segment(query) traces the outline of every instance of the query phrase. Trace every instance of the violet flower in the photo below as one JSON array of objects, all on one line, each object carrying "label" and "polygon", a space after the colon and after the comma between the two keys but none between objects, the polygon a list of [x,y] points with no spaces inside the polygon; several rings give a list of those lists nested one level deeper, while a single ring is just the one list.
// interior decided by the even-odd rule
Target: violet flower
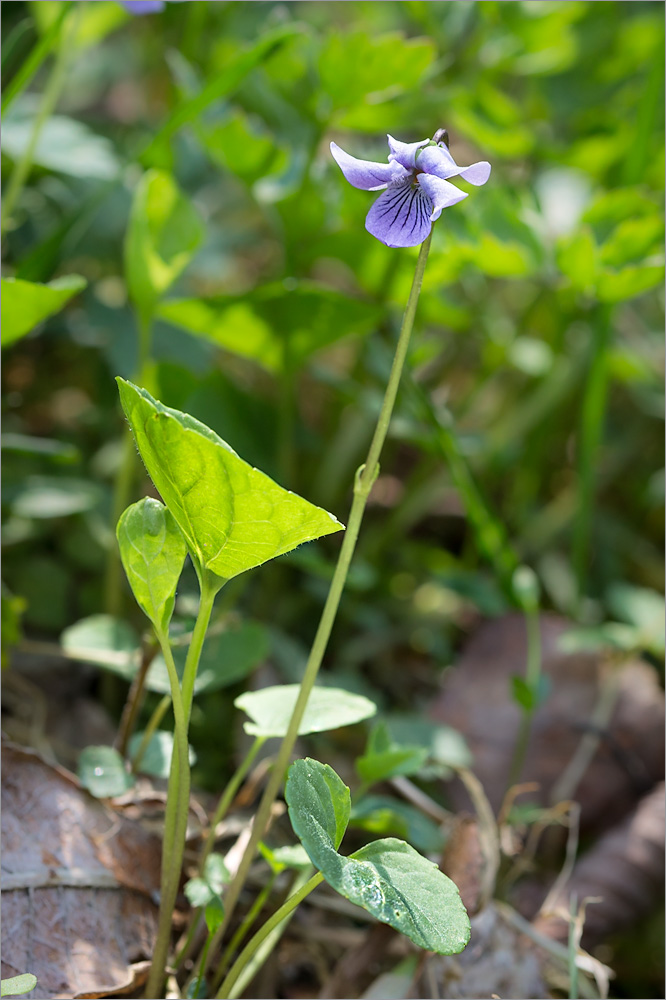
[{"label": "violet flower", "polygon": [[154,13],[162,11],[165,6],[164,0],[135,0],[120,0],[121,5],[131,13],[135,15],[142,15]]},{"label": "violet flower", "polygon": [[443,209],[465,199],[468,195],[448,182],[448,178],[459,176],[476,186],[486,184],[491,168],[488,162],[480,161],[468,167],[459,167],[450,154],[445,131],[439,130],[432,141],[428,139],[412,143],[403,143],[388,135],[390,154],[386,164],[357,159],[344,151],[333,141],[330,146],[332,154],[349,183],[362,190],[375,191],[386,189],[372,206],[366,218],[366,230],[389,247],[409,247],[421,244],[431,231],[432,223],[438,219]]}]

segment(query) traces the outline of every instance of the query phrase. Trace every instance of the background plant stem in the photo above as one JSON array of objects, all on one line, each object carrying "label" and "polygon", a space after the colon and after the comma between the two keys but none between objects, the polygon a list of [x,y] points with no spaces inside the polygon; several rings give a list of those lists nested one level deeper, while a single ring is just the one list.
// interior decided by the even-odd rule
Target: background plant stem
[{"label": "background plant stem", "polygon": [[240,785],[265,741],[264,737],[256,737],[245,757],[228,783],[220,799],[210,824],[211,829],[200,855],[198,867],[202,870],[208,856],[211,852],[215,843],[215,829],[224,817]]},{"label": "background plant stem", "polygon": [[74,48],[73,39],[79,19],[80,9],[67,22],[62,31],[58,30],[58,45],[54,62],[45,87],[38,112],[34,120],[31,134],[23,154],[15,164],[8,183],[0,217],[0,232],[4,233],[8,222],[19,199],[32,165],[35,152],[43,126],[52,113],[59,98],[65,78],[66,69]]},{"label": "background plant stem", "polygon": [[237,872],[225,899],[225,920],[216,934],[213,944],[217,945],[229,923],[259,842],[263,836],[269,820],[271,809],[283,781],[304,712],[326,650],[356,545],[368,497],[379,472],[378,460],[387,435],[411,336],[431,240],[431,233],[421,246],[414,277],[402,323],[392,367],[378,420],[365,463],[357,472],[352,505],[338,560],[288,729],[279,751],[253,824],[252,833]]},{"label": "background plant stem", "polygon": [[578,453],[577,513],[574,528],[572,561],[577,583],[578,614],[586,592],[590,549],[590,541],[600,445],[602,439],[607,393],[607,356],[611,327],[611,306],[602,306],[599,311],[594,329],[588,375],[583,397]]},{"label": "background plant stem", "polygon": [[25,89],[51,52],[58,48],[62,25],[70,9],[73,5],[73,0],[68,0],[58,13],[53,23],[35,44],[25,61],[20,67],[2,95],[1,108],[3,114],[7,113],[12,103]]},{"label": "background plant stem", "polygon": [[269,919],[253,937],[237,959],[216,995],[217,999],[228,997],[230,991],[241,973],[259,947],[268,936],[300,903],[311,892],[324,880],[324,876],[317,872],[305,885],[291,896]]}]

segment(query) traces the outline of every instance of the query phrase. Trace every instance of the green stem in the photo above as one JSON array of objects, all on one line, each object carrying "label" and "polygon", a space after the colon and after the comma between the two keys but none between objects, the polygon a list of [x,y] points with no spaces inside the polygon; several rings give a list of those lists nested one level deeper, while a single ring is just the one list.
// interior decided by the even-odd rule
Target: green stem
[{"label": "green stem", "polygon": [[447,462],[451,478],[464,503],[465,511],[472,527],[478,548],[489,560],[507,592],[511,593],[511,581],[518,564],[518,559],[510,544],[503,524],[492,512],[481,493],[462,453],[454,427],[448,426],[437,412],[423,388],[412,382],[408,388],[423,419],[431,425],[435,435],[431,443]]},{"label": "green stem", "polygon": [[163,984],[171,934],[173,914],[182,868],[188,820],[190,779],[188,733],[195,679],[207,628],[209,623],[216,592],[215,586],[203,579],[200,605],[185,664],[182,688],[180,684],[167,634],[158,634],[170,678],[175,725],[175,741],[171,764],[167,794],[162,863],[162,881],[158,930],[145,996],[151,998],[159,997]]},{"label": "green stem", "polygon": [[171,704],[171,695],[165,694],[159,702],[151,715],[143,733],[141,741],[137,750],[132,760],[132,772],[137,772],[152,737],[157,730],[162,720],[166,714]]},{"label": "green stem", "polygon": [[216,595],[219,589],[220,580],[217,585],[206,580],[202,584],[200,603],[198,614],[192,634],[184,667],[182,689],[183,705],[188,727],[191,711],[197,670]]},{"label": "green stem", "polygon": [[334,574],[306,667],[298,696],[286,734],[283,740],[253,824],[251,836],[234,879],[229,888],[225,901],[226,910],[224,922],[216,934],[214,945],[218,943],[230,920],[259,843],[263,837],[269,821],[272,807],[284,779],[305,709],[327,647],[356,545],[368,497],[379,472],[378,460],[387,435],[403,369],[406,358],[431,240],[430,234],[421,246],[411,289],[402,324],[389,379],[378,420],[365,463],[356,473],[352,506]]},{"label": "green stem", "polygon": [[250,909],[245,916],[227,946],[218,965],[216,976],[216,985],[218,985],[225,973],[230,959],[261,911],[273,888],[277,876],[273,874],[256,898]]},{"label": "green stem", "polygon": [[2,115],[6,114],[10,106],[16,98],[28,85],[52,50],[56,48],[59,41],[62,24],[69,10],[74,3],[70,0],[63,4],[53,23],[35,45],[5,90],[2,96],[1,107]]},{"label": "green stem", "polygon": [[587,584],[588,562],[592,524],[599,447],[602,439],[607,390],[607,352],[611,328],[611,308],[605,305],[598,316],[594,331],[589,371],[583,397],[578,454],[578,482],[577,519],[574,527],[573,550],[573,562],[578,588],[578,611],[584,597]]},{"label": "green stem", "polygon": [[189,805],[189,792],[190,778],[188,748],[188,723],[181,692],[180,684],[167,632],[155,630],[163,653],[169,677],[175,724],[175,738],[170,771],[165,814],[159,918],[157,935],[146,993],[147,999],[159,996],[161,990],[170,942],[173,914],[181,872]]},{"label": "green stem", "polygon": [[323,881],[324,877],[321,873],[316,873],[303,887],[292,895],[273,915],[253,937],[241,953],[223,982],[216,996],[218,1000],[229,997],[230,992],[244,968],[263,942],[276,927]]},{"label": "green stem", "polygon": [[204,979],[204,975],[205,965],[212,938],[211,934],[209,933],[203,948],[200,959],[199,970],[196,980],[196,987],[194,991],[194,996],[199,997],[201,994],[201,986]]},{"label": "green stem", "polygon": [[509,772],[508,787],[514,786],[520,778],[525,762],[529,741],[533,717],[539,702],[542,661],[540,618],[538,606],[525,609],[525,618],[527,634],[527,660],[525,678],[532,699],[529,707],[524,707]]},{"label": "green stem", "polygon": [[[114,480],[112,507],[112,527],[115,535],[116,524],[129,503],[136,467],[136,448],[130,427],[125,423],[121,461]],[[104,591],[104,604],[106,613],[115,617],[120,615],[122,608],[122,573],[118,546],[113,544],[107,557]],[[152,317],[138,313],[138,382],[144,385],[147,368],[150,360],[152,340]]]},{"label": "green stem", "polygon": [[75,26],[78,25],[78,13],[69,22],[67,31],[62,32],[54,63],[47,81],[38,112],[34,120],[29,140],[22,155],[15,164],[10,177],[0,216],[0,232],[4,233],[9,220],[20,196],[33,163],[34,155],[43,126],[52,113],[60,95],[65,77],[66,68],[73,50],[72,37]]},{"label": "green stem", "polygon": [[233,800],[240,785],[265,741],[265,737],[256,737],[247,754],[228,783],[219,801],[210,823],[210,831],[200,855],[199,862],[199,867],[202,871],[206,860],[214,846],[216,837],[215,832],[218,825],[226,814]]}]

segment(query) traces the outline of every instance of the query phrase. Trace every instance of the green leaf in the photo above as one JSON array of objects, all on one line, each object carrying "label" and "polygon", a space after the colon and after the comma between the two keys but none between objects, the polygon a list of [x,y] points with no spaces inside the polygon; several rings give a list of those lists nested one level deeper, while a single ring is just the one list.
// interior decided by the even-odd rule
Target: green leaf
[{"label": "green leaf", "polygon": [[268,32],[252,46],[242,53],[220,72],[215,72],[201,92],[177,107],[168,120],[160,129],[142,156],[149,158],[156,148],[188,122],[196,120],[210,104],[236,89],[251,71],[288,38],[301,29],[297,25],[286,23]]},{"label": "green leaf", "polygon": [[19,517],[41,520],[69,516],[93,509],[101,503],[103,494],[99,485],[88,480],[65,477],[35,475],[27,478],[11,502],[12,512]]},{"label": "green leaf", "polygon": [[348,790],[332,769],[312,759],[295,761],[289,770],[286,795],[292,826],[313,862],[336,891],[372,914],[402,932],[422,948],[444,954],[456,954],[464,948],[470,937],[469,920],[456,887],[439,869],[404,842],[392,838],[371,843],[347,858],[337,853],[338,844],[349,817]]},{"label": "green leaf", "polygon": [[329,32],[318,60],[318,65],[324,93],[335,109],[350,108],[365,101],[367,95],[390,89],[392,93],[414,89],[436,57],[435,43],[429,38],[406,38],[398,32],[375,34],[363,31],[347,32]]},{"label": "green leaf", "polygon": [[171,513],[158,501],[152,498],[145,498],[126,509],[119,519],[117,533],[121,559],[136,601],[159,632],[166,632],[173,613],[177,585],[181,575],[187,552],[186,543]]},{"label": "green leaf", "polygon": [[201,242],[204,233],[202,221],[189,200],[180,192],[171,175],[162,171],[152,170],[145,173],[135,190],[125,243],[125,275],[131,297],[146,321],[152,317],[157,302],[183,271]]},{"label": "green leaf", "polygon": [[221,855],[212,852],[206,859],[202,876],[190,879],[185,885],[184,890],[191,905],[195,907],[208,906],[214,899],[219,897],[224,888],[231,880],[231,876]]},{"label": "green leaf", "polygon": [[393,742],[386,722],[382,721],[374,727],[370,734],[365,755],[358,758],[355,765],[358,774],[365,783],[370,784],[400,775],[408,775],[417,773],[430,755],[428,748],[416,745],[400,745]]},{"label": "green leaf", "polygon": [[2,297],[1,302],[1,344],[5,348],[31,331],[40,323],[62,310],[69,300],[86,286],[86,280],[78,275],[69,275],[44,284],[11,278],[1,278]]},{"label": "green leaf", "polygon": [[[269,646],[267,629],[257,622],[248,622],[234,627],[229,627],[225,631],[207,636],[198,669],[194,690],[195,695],[224,688],[242,679],[264,660],[268,654]],[[150,666],[145,685],[149,690],[163,694],[170,693],[169,677],[163,658],[160,653]],[[176,646],[173,650],[177,673],[182,677],[187,650],[184,646]]]},{"label": "green leaf", "polygon": [[583,227],[572,236],[561,240],[558,245],[557,256],[557,262],[561,271],[569,280],[575,289],[584,292],[593,289],[598,267],[598,249],[592,233],[590,227]]},{"label": "green leaf", "polygon": [[[165,730],[156,730],[151,737],[136,769],[138,772],[161,778],[168,778],[170,771],[174,742],[174,737],[172,733]],[[129,741],[128,748],[129,757],[133,759],[138,751],[144,734],[143,732],[136,732]],[[196,754],[190,745],[188,751],[190,765],[196,764]]]},{"label": "green leaf", "polygon": [[638,645],[658,655],[663,655],[664,646],[665,613],[663,596],[657,591],[624,583],[616,583],[610,587],[607,597],[610,608],[617,617],[635,627],[638,633]]},{"label": "green leaf", "polygon": [[309,758],[296,760],[289,769],[285,792],[291,823],[304,848],[314,864],[325,874],[323,867],[332,855],[337,858],[337,850],[342,840],[348,824],[351,810],[351,799],[349,789],[330,766]]},{"label": "green leaf", "polygon": [[612,267],[619,267],[632,263],[640,263],[648,255],[655,253],[663,253],[664,222],[661,214],[654,214],[647,217],[626,219],[619,224],[601,248],[601,259],[603,263]]},{"label": "green leaf", "polygon": [[1,982],[0,996],[15,996],[25,994],[31,992],[37,984],[37,978],[32,974],[27,973],[7,979],[3,979]]},{"label": "green leaf", "polygon": [[210,935],[214,934],[224,921],[225,909],[222,899],[217,895],[206,906],[204,915],[208,932]]},{"label": "green leaf", "polygon": [[27,605],[25,598],[12,594],[2,581],[1,589],[1,661],[3,670],[8,666],[10,649],[21,641],[22,637],[21,619]]},{"label": "green leaf", "polygon": [[[343,690],[327,687],[315,687],[311,693],[298,731],[299,735],[326,731],[354,724],[372,716],[376,713],[376,705],[366,697]],[[285,736],[300,689],[300,684],[273,686],[252,692],[247,692],[235,699],[234,705],[250,716],[251,721],[244,724],[245,733],[264,738]]]},{"label": "green leaf", "polygon": [[441,777],[451,776],[451,770],[460,767],[470,767],[472,763],[472,755],[463,735],[452,727],[424,719],[422,715],[406,713],[387,716],[386,722],[392,741],[400,745],[420,746],[428,750],[428,766],[430,770],[437,769]]},{"label": "green leaf", "polygon": [[125,622],[112,616],[103,614],[86,617],[63,631],[60,640],[63,649],[69,657],[97,664],[118,673],[128,680],[132,679],[138,666],[139,648],[139,639],[133,628]]},{"label": "green leaf", "polygon": [[396,747],[381,753],[366,754],[356,760],[356,770],[360,778],[367,784],[375,783],[392,777],[417,774],[427,759],[429,753],[426,749],[418,747]]},{"label": "green leaf", "polygon": [[[257,622],[247,622],[207,636],[197,674],[194,691],[196,695],[226,687],[242,679],[267,657],[269,646],[267,629]],[[130,683],[136,674],[140,660],[140,643],[136,632],[125,622],[106,615],[96,615],[82,620],[64,631],[61,637],[61,644],[69,657],[95,664],[114,673]],[[151,664],[145,682],[146,689],[159,694],[170,694],[171,690],[167,668],[162,656],[158,654]],[[177,671],[182,678],[187,649],[174,640],[173,652]]]},{"label": "green leaf", "polygon": [[599,299],[603,302],[611,303],[625,300],[641,294],[663,284],[664,278],[664,266],[649,266],[625,267],[616,271],[606,270],[599,277],[597,285],[597,292]]},{"label": "green leaf", "polygon": [[325,285],[311,281],[295,282],[287,289],[283,282],[262,286],[241,297],[172,300],[162,303],[157,310],[160,317],[194,334],[212,341],[224,349],[254,361],[271,371],[299,367],[317,351],[346,336],[361,336],[372,330],[380,317],[377,305],[341,293]]},{"label": "green leaf", "polygon": [[418,850],[428,853],[441,851],[444,841],[442,832],[438,825],[419,810],[405,802],[386,796],[370,795],[363,797],[359,803],[353,806],[349,825],[361,828],[375,834],[398,836],[406,840]]},{"label": "green leaf", "polygon": [[[34,164],[52,171],[73,177],[104,181],[110,181],[118,176],[121,165],[113,145],[109,139],[95,133],[81,122],[63,115],[51,115],[41,128],[32,159]],[[35,122],[34,107],[31,101],[18,101],[3,124],[3,152],[17,161],[25,152],[31,139]]]},{"label": "green leaf", "polygon": [[79,757],[77,773],[83,787],[88,789],[96,798],[109,798],[121,795],[134,785],[134,778],[126,771],[124,760],[116,750],[109,746],[89,746],[82,751]]},{"label": "green leaf", "polygon": [[344,860],[339,872],[332,868],[331,877],[322,869],[325,879],[341,894],[374,915],[377,919],[394,927],[423,949],[445,955],[456,954],[464,949],[470,938],[469,920],[456,885],[433,864],[403,841],[388,837],[370,844]]},{"label": "green leaf", "polygon": [[288,845],[276,848],[270,848],[261,841],[258,846],[259,851],[267,862],[274,873],[278,874],[286,869],[304,870],[311,867],[311,861],[302,845]]},{"label": "green leaf", "polygon": [[222,582],[279,555],[290,551],[302,543],[342,529],[342,525],[332,515],[279,486],[268,477],[246,463],[214,432],[187,414],[165,407],[144,390],[118,378],[121,401],[148,472],[183,533],[198,573],[211,573]]}]

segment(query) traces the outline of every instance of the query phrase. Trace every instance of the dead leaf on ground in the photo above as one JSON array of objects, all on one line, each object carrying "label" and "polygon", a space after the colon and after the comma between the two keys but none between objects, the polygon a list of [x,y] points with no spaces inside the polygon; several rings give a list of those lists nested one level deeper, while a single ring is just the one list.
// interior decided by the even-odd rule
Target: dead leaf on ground
[{"label": "dead leaf on ground", "polygon": [[30,996],[50,1000],[88,996],[98,997],[129,989],[143,976],[143,967],[134,965],[151,956],[155,935],[157,910],[154,900],[159,887],[160,841],[81,789],[76,778],[63,769],[50,766],[36,754],[13,745],[2,744],[2,881],[3,903],[2,938],[2,978],[7,978],[28,970],[36,975],[39,983]]},{"label": "dead leaf on ground", "polygon": [[[511,694],[511,677],[524,676],[526,657],[525,620],[518,614],[483,623],[469,642],[457,666],[447,673],[441,693],[431,710],[432,718],[458,729],[466,736],[475,759],[472,767],[497,814],[509,781],[509,772],[521,711]],[[581,829],[600,831],[625,817],[645,793],[664,777],[664,696],[652,666],[636,660],[619,668],[617,697],[609,721],[599,734],[600,744],[571,797],[581,803]],[[582,738],[590,729],[606,676],[605,665],[597,655],[586,653],[566,654],[559,649],[560,638],[571,626],[567,620],[548,613],[541,616],[543,671],[551,685],[550,695],[534,716],[531,736],[521,781],[538,783],[541,789],[532,798],[548,806],[550,794],[579,747]],[[469,809],[469,797],[457,781],[448,785],[456,810]]]},{"label": "dead leaf on ground", "polygon": [[[552,912],[569,911],[569,898],[574,892],[579,902],[591,897],[600,897],[600,902],[587,906],[582,939],[583,948],[588,948],[604,940],[611,933],[635,923],[647,913],[663,896],[664,872],[664,783],[643,799],[632,815],[600,839],[576,864],[570,878],[550,906]],[[544,914],[535,921],[535,928],[557,940],[566,941],[568,934],[568,922],[551,914]]]}]

